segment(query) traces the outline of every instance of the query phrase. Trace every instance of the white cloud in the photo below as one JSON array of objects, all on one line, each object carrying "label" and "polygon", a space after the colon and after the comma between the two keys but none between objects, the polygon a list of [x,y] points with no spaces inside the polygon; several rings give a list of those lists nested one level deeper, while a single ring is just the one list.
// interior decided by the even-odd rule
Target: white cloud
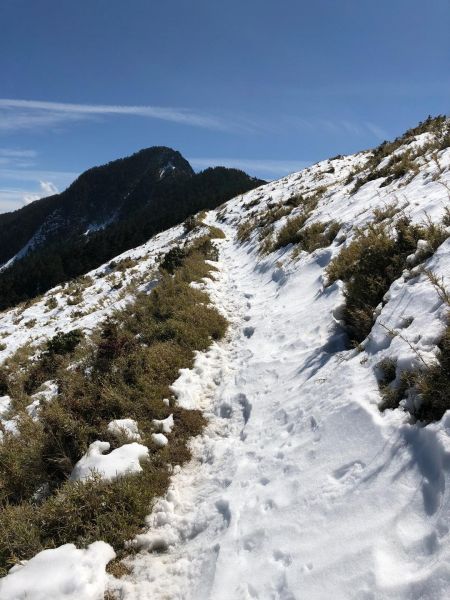
[{"label": "white cloud", "polygon": [[40,193],[28,193],[23,195],[23,201],[25,205],[29,204],[34,201],[44,197],[50,196],[58,193],[59,191],[55,184],[50,181],[39,181],[40,189]]},{"label": "white cloud", "polygon": [[0,180],[2,183],[2,188],[0,188],[0,213],[7,212],[18,209],[29,203],[46,196],[52,195],[68,187],[76,178],[79,174],[70,172],[9,169],[0,168]]},{"label": "white cloud", "polygon": [[14,159],[21,158],[34,158],[37,156],[37,152],[34,150],[22,149],[0,148],[0,156],[2,157]]},{"label": "white cloud", "polygon": [[40,199],[42,196],[39,194],[28,194],[28,193],[23,195],[23,204],[26,205],[27,205],[35,201]]},{"label": "white cloud", "polygon": [[309,134],[315,131],[337,136],[341,137],[343,136],[364,137],[368,134],[372,135],[378,140],[382,140],[389,139],[390,135],[381,127],[369,121],[360,121],[335,118],[336,119],[317,117],[312,117],[308,118],[291,115],[283,115],[276,127],[281,128],[285,131],[290,130],[307,131]]},{"label": "white cloud", "polygon": [[59,193],[59,191],[55,184],[49,181],[40,181],[40,185],[43,192],[47,195],[53,195]]},{"label": "white cloud", "polygon": [[9,148],[0,148],[0,168],[5,167],[18,169],[31,167],[35,165],[35,159],[37,155],[37,152],[33,150]]},{"label": "white cloud", "polygon": [[204,128],[224,131],[249,127],[243,123],[232,122],[210,114],[197,112],[189,109],[183,108],[151,106],[115,105],[81,104],[14,99],[0,99],[0,129],[7,130],[38,128],[46,128],[67,122],[83,120],[98,116],[123,115],[157,119]]},{"label": "white cloud", "polygon": [[373,134],[376,137],[381,141],[389,139],[390,137],[389,133],[385,130],[377,125],[370,122],[366,122],[365,124],[366,126]]},{"label": "white cloud", "polygon": [[23,207],[23,198],[24,190],[15,188],[0,188],[0,213],[9,212],[17,209]]},{"label": "white cloud", "polygon": [[188,158],[193,168],[202,169],[213,166],[221,166],[241,169],[251,174],[258,174],[265,177],[281,177],[309,166],[311,162],[296,160],[250,159],[234,158]]}]

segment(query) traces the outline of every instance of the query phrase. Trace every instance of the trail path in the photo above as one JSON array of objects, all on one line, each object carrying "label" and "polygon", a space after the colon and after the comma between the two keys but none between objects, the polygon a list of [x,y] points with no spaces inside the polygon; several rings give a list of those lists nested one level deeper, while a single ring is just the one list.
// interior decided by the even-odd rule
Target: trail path
[{"label": "trail path", "polygon": [[342,337],[333,319],[338,289],[322,287],[321,276],[330,251],[317,252],[297,270],[289,272],[272,263],[257,262],[250,251],[233,243],[231,228],[227,228],[227,240],[222,241],[218,276],[208,290],[216,304],[223,309],[231,323],[228,340],[198,358],[195,369],[182,374],[175,387],[181,405],[203,408],[211,422],[204,435],[194,441],[194,460],[175,474],[169,494],[159,502],[149,519],[149,532],[138,537],[141,552],[132,560],[133,573],[118,584],[123,600],[222,600],[435,599],[448,597],[450,587],[448,469],[450,462],[441,430],[414,428],[399,422],[395,415],[385,419],[376,408],[377,386],[374,376],[355,352],[343,352]]}]

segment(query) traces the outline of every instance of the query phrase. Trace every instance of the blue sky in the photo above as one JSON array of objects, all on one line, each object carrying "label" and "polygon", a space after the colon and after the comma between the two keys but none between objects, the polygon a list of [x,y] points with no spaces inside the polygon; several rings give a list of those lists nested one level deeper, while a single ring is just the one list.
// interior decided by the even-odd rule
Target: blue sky
[{"label": "blue sky", "polygon": [[11,211],[39,197],[64,189],[81,171],[156,144],[179,149],[197,170],[216,164],[239,167],[256,176],[273,179],[329,156],[349,153],[376,145],[386,138],[394,137],[430,114],[449,113],[450,90],[450,5],[448,0],[324,0],[307,1],[299,0],[173,0],[169,3],[144,0],[0,0],[0,212]]}]

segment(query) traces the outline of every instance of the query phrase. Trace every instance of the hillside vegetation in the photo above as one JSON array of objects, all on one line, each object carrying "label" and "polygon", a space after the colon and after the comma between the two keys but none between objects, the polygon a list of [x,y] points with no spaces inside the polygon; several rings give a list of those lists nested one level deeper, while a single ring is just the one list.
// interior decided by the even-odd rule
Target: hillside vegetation
[{"label": "hillside vegetation", "polygon": [[[204,261],[218,258],[210,235],[206,232],[183,247],[174,247],[181,259],[168,270],[163,259],[157,285],[150,294],[141,293],[124,309],[116,312],[86,340],[80,330],[61,333],[50,339],[31,361],[28,350],[23,348],[10,358],[0,372],[0,393],[12,398],[10,416],[14,415],[15,425],[12,432],[4,428],[0,445],[0,574],[18,560],[28,559],[40,550],[71,542],[83,545],[102,539],[120,551],[125,541],[140,530],[153,498],[163,493],[168,484],[171,465],[181,465],[191,456],[187,444],[190,437],[201,432],[206,421],[199,411],[187,410],[175,405],[170,388],[181,368],[192,368],[194,352],[205,350],[215,340],[222,338],[226,330],[226,321],[209,303],[207,294],[189,285],[207,277],[213,268]],[[126,431],[114,431],[107,424],[123,418],[133,419],[139,428],[138,440],[152,451],[141,463],[137,473],[106,480],[94,471],[82,481],[70,480],[76,464],[100,438],[113,452],[128,442]],[[45,387],[47,381],[56,384],[57,392],[40,407],[38,421],[25,408]],[[173,424],[165,445],[159,446],[154,423],[169,418]]]}]

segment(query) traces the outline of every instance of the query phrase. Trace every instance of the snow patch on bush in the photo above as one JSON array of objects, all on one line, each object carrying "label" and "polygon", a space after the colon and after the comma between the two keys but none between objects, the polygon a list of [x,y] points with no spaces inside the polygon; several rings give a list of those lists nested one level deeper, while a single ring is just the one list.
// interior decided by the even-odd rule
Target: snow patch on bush
[{"label": "snow patch on bush", "polygon": [[141,439],[138,428],[138,425],[136,421],[130,418],[126,418],[124,419],[117,419],[112,421],[108,424],[107,429],[114,434],[119,435],[123,435],[132,440],[140,441]]},{"label": "snow patch on bush", "polygon": [[109,442],[95,441],[89,447],[88,451],[78,462],[75,466],[70,477],[71,480],[85,480],[97,472],[104,480],[112,480],[122,475],[141,472],[140,460],[148,457],[149,453],[148,448],[136,442],[124,445],[114,450],[108,454],[103,454],[111,448]]},{"label": "snow patch on bush", "polygon": [[55,549],[50,549],[40,552],[30,560],[13,567],[5,578],[0,581],[0,597],[4,600],[99,600],[103,598],[107,576],[105,569],[107,564],[115,557],[115,553],[111,546],[102,541],[98,541],[90,544],[86,550],[78,549],[72,544],[66,544]]}]

